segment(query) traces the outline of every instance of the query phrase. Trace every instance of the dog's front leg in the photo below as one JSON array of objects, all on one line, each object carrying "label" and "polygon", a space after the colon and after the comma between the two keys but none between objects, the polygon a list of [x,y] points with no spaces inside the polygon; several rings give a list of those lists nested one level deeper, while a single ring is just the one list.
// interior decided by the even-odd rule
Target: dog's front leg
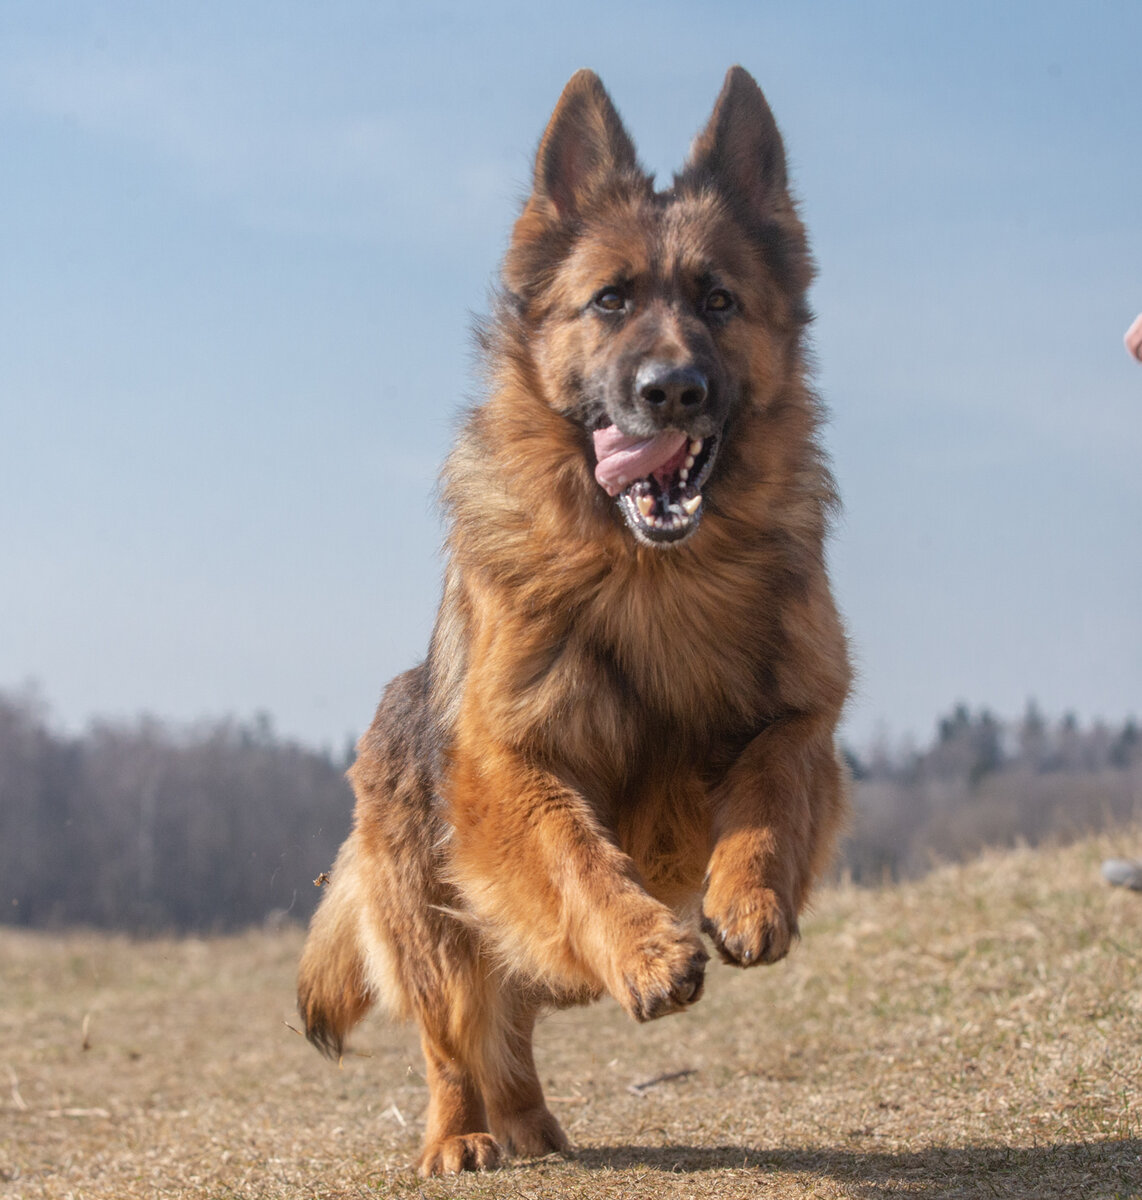
[{"label": "dog's front leg", "polygon": [[834,749],[832,717],[797,714],[780,719],[752,740],[711,797],[713,845],[703,903],[702,926],[725,961],[742,966],[776,962],[786,954],[798,930],[798,919],[813,880],[826,865],[845,810],[845,776]]},{"label": "dog's front leg", "polygon": [[683,1008],[699,998],[707,956],[697,931],[680,923],[672,912],[644,891],[631,858],[619,849],[582,795],[510,751],[485,751],[478,756],[459,754],[453,759],[448,798],[453,835],[449,850],[454,878],[496,949],[514,971],[560,991],[590,995],[606,988],[636,1020],[646,1021]]}]

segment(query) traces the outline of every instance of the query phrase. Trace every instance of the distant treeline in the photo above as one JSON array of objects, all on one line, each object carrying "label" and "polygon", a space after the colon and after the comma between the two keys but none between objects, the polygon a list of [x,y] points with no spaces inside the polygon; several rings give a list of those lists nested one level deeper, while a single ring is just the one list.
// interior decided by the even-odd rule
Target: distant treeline
[{"label": "distant treeline", "polygon": [[[344,777],[352,753],[339,757],[310,750],[275,735],[269,720],[224,721],[178,730],[146,717],[131,724],[99,723],[77,738],[53,731],[46,710],[34,696],[0,693],[0,922],[37,927],[85,925],[134,931],[223,931],[284,917],[306,921],[320,896],[312,881],[330,865],[349,826],[353,798]],[[924,750],[876,748],[864,755],[848,754],[855,779],[855,816],[839,868],[860,884],[917,875],[939,861],[963,859],[988,846],[1073,837],[1142,816],[1142,733],[1135,723],[1084,728],[1072,717],[1048,723],[1032,704],[1021,719],[1007,724],[961,706],[939,723],[934,742]]]},{"label": "distant treeline", "polygon": [[42,706],[31,696],[0,696],[0,921],[38,927],[78,924],[135,931],[225,931],[285,914],[306,921],[320,896],[313,879],[329,867],[349,827],[353,797],[344,776],[347,763],[276,737],[267,717],[247,723],[223,721],[176,731],[151,718],[128,724],[95,724],[80,738],[53,733]]},{"label": "distant treeline", "polygon": [[[864,757],[847,754],[855,781],[855,815],[843,854],[842,869],[860,884],[920,875],[940,861],[963,861],[989,846],[1035,845],[1046,840],[1070,840],[1142,817],[1142,731],[1132,718],[1117,727],[1098,722],[1084,728],[1073,714],[1051,722],[1031,702],[1020,719],[1002,722],[985,709],[973,713],[963,704],[938,722],[933,744],[923,749],[877,747]],[[1142,846],[1125,846],[1123,853],[1142,856]]]}]

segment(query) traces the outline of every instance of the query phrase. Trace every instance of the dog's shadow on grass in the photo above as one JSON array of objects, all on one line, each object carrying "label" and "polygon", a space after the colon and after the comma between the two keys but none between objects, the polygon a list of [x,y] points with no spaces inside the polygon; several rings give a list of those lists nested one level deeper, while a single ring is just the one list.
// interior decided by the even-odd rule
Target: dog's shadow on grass
[{"label": "dog's shadow on grass", "polygon": [[675,1175],[737,1169],[765,1173],[778,1171],[848,1183],[856,1194],[914,1196],[953,1194],[966,1197],[978,1195],[1057,1196],[1083,1194],[1073,1190],[1080,1179],[1100,1193],[1136,1195],[1142,1187],[1142,1139],[1130,1138],[1086,1143],[1059,1143],[1033,1147],[922,1147],[910,1152],[889,1153],[846,1148],[763,1148],[738,1145],[703,1147],[676,1145],[649,1147],[626,1145],[578,1150],[573,1160],[588,1170],[629,1170],[642,1167]]}]

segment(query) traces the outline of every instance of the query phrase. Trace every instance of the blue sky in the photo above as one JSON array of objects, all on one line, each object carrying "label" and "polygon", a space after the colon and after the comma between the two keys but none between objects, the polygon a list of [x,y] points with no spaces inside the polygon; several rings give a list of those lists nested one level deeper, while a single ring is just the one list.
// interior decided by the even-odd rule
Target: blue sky
[{"label": "blue sky", "polygon": [[957,699],[1015,716],[1032,695],[1048,713],[1117,719],[1142,711],[1142,369],[1123,353],[1121,334],[1142,307],[1142,5],[1134,3],[586,3],[573,6],[349,3],[62,4],[6,0],[0,17],[0,689],[36,680],[63,726],[147,710],[176,720],[268,710],[283,733],[336,748],[366,725],[385,679],[422,656],[438,594],[440,532],[431,491],[459,409],[475,394],[468,326],[483,307],[543,126],[567,76],[584,64],[601,73],[650,168],[668,174],[706,119],[727,65],[741,61],[763,85],[782,128],[821,271],[813,292],[818,381],[834,416],[827,436],[846,504],[830,553],[861,673],[845,733],[859,747],[879,732],[924,738]]}]

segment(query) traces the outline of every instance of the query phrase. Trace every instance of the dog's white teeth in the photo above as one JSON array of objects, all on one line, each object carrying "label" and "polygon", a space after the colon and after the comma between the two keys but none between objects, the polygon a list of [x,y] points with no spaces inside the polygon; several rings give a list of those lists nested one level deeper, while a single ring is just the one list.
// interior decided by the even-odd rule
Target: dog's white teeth
[{"label": "dog's white teeth", "polygon": [[703,498],[701,493],[698,493],[693,496],[682,500],[681,503],[683,509],[692,517],[701,506]]},{"label": "dog's white teeth", "polygon": [[[685,466],[679,470],[679,477],[682,482],[686,482],[689,477],[689,468]],[[687,460],[692,463],[693,459]]]},{"label": "dog's white teeth", "polygon": [[[700,452],[703,444],[701,439],[691,440],[689,447],[689,454],[696,457]],[[693,466],[692,461],[688,465]]]},{"label": "dog's white teeth", "polygon": [[644,518],[650,518],[655,506],[655,501],[653,497],[649,495],[644,494],[636,497],[636,504],[640,512]]},{"label": "dog's white teeth", "polygon": [[685,460],[684,464],[684,468],[687,474],[690,468],[692,468],[695,462],[695,458],[693,455],[689,455]]}]

